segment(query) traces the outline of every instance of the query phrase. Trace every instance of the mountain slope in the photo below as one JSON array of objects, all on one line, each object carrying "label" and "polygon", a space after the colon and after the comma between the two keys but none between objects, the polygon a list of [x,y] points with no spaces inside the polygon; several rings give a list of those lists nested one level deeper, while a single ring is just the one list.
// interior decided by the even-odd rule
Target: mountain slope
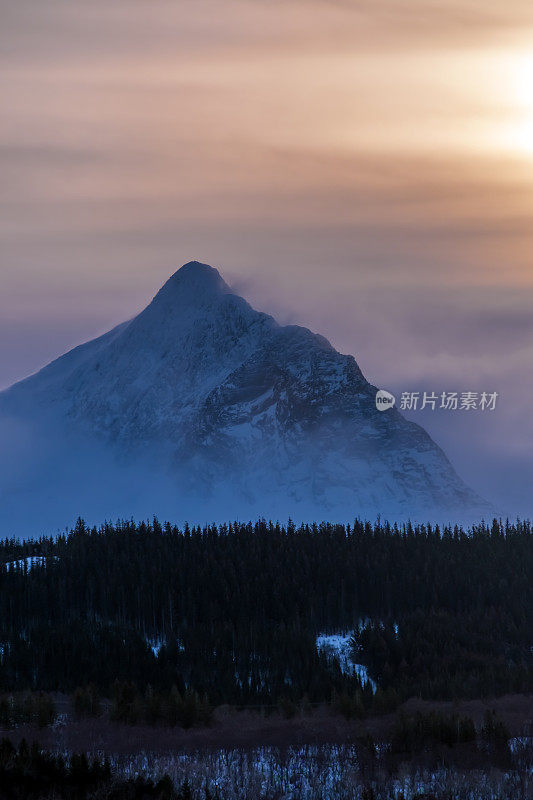
[{"label": "mountain slope", "polygon": [[402,518],[436,514],[450,518],[481,510],[484,504],[461,482],[443,453],[422,428],[405,420],[395,408],[379,413],[375,406],[375,388],[366,381],[353,357],[339,354],[326,339],[298,326],[279,326],[270,316],[256,311],[234,294],[214,268],[192,261],[170,278],[142,313],[101,337],[71,351],[37,373],[0,394],[0,415],[40,444],[20,468],[16,485],[2,474],[2,505],[16,511],[16,499],[44,497],[41,506],[61,526],[71,513],[83,513],[89,517],[154,513],[217,518],[258,513],[277,516],[350,518],[356,515],[384,515]]}]

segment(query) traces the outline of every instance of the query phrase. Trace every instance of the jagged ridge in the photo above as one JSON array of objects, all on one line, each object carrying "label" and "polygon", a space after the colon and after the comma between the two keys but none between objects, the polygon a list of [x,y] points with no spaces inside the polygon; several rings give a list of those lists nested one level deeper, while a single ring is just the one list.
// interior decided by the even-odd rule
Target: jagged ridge
[{"label": "jagged ridge", "polygon": [[99,443],[114,461],[127,458],[129,470],[146,456],[168,477],[177,506],[185,496],[203,512],[208,496],[214,509],[228,506],[238,515],[245,508],[266,514],[289,511],[296,515],[349,517],[380,514],[399,517],[440,513],[452,517],[468,509],[483,509],[483,504],[461,481],[440,449],[422,428],[405,420],[395,408],[379,413],[375,406],[375,388],[365,380],[354,358],[337,352],[325,338],[299,326],[279,326],[272,317],[254,310],[245,300],[234,294],[215,268],[192,261],[174,273],[141,314],[98,339],[76,348],[29,378],[0,395],[0,410],[25,418],[42,427],[54,423],[67,443],[73,436]]}]

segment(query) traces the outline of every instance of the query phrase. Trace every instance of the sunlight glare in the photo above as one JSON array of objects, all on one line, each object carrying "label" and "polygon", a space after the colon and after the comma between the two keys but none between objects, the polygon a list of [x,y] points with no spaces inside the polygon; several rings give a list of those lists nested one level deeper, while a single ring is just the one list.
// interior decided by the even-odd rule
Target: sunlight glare
[{"label": "sunlight glare", "polygon": [[533,52],[517,55],[513,55],[509,62],[509,80],[510,94],[509,99],[513,109],[514,119],[505,126],[504,135],[504,140],[507,147],[513,150],[513,152],[533,155]]}]

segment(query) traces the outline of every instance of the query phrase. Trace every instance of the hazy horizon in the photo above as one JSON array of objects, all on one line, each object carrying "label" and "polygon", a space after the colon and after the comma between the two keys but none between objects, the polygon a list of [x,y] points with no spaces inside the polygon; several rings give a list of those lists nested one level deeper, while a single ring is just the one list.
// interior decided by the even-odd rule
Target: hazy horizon
[{"label": "hazy horizon", "polygon": [[458,3],[399,0],[385,4],[292,0],[270,3],[229,0],[190,2],[123,0],[121,4],[0,0],[3,128],[0,132],[1,198],[0,389],[20,379],[72,347],[107,330],[141,310],[173,271],[193,258],[213,265],[253,306],[323,334],[342,352],[353,353],[369,381],[392,391],[498,391],[495,413],[413,413],[409,417],[425,426],[469,485],[493,502],[510,504],[520,514],[531,513],[533,344],[533,7],[517,0],[498,8],[473,0]]}]

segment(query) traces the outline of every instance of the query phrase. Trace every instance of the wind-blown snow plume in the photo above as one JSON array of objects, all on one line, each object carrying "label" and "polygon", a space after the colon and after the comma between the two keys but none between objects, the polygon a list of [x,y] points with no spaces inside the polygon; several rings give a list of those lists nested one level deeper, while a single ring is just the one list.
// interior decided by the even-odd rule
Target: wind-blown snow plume
[{"label": "wind-blown snow plume", "polygon": [[353,356],[339,354],[326,339],[300,326],[281,326],[234,294],[214,268],[192,261],[173,274],[142,313],[101,337],[72,350],[32,376],[0,394],[0,415],[10,434],[3,437],[6,457],[0,478],[1,519],[7,535],[61,528],[81,514],[92,520],[122,516],[157,516],[202,521],[254,515],[349,520],[356,516],[457,519],[489,509],[461,481],[443,453],[422,428],[406,420],[395,408],[377,412],[375,400],[376,389],[365,380]]}]

